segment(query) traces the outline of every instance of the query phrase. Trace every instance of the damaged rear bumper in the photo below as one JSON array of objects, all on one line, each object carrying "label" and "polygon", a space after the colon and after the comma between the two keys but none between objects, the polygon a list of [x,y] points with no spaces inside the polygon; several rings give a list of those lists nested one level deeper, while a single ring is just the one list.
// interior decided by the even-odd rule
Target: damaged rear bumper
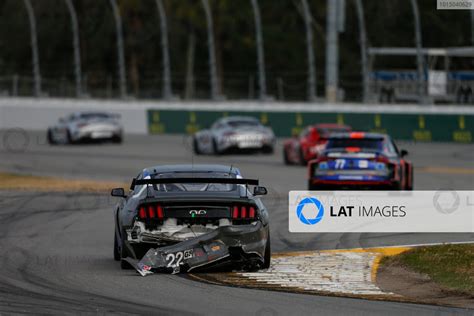
[{"label": "damaged rear bumper", "polygon": [[249,268],[261,266],[264,261],[265,248],[267,243],[268,235],[268,226],[264,226],[258,221],[253,224],[245,225],[236,225],[220,227],[209,233],[168,246],[149,249],[141,260],[129,258],[123,259],[128,262],[143,276],[155,272],[176,273],[193,271],[206,268],[224,266],[230,266],[249,269]]}]

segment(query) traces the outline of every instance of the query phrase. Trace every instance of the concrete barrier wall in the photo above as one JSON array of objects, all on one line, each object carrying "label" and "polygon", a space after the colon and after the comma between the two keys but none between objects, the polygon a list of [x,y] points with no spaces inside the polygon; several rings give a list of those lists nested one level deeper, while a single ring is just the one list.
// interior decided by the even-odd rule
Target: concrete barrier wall
[{"label": "concrete barrier wall", "polygon": [[126,133],[146,134],[148,130],[147,123],[146,110],[149,105],[145,105],[138,103],[129,103],[89,100],[85,101],[81,100],[61,99],[5,98],[0,100],[0,129],[21,128],[32,130],[40,130],[45,131],[50,126],[57,123],[58,119],[76,111],[105,111],[120,114],[124,129]]},{"label": "concrete barrier wall", "polygon": [[[263,123],[272,127],[276,135],[280,137],[287,137],[298,134],[307,125],[317,123],[337,123],[350,125],[356,130],[369,131],[387,133],[396,139],[405,140],[454,142],[471,143],[474,130],[474,115],[464,114],[420,114],[404,113],[400,114],[386,113],[324,112],[289,112],[248,112],[244,114],[256,117]],[[153,134],[166,133],[193,133],[198,130],[208,127],[219,117],[233,115],[242,115],[242,111],[186,111],[158,110],[148,110],[149,133]]]},{"label": "concrete barrier wall", "polygon": [[204,102],[159,102],[128,100],[122,101],[114,100],[110,101],[89,99],[85,100],[67,99],[5,98],[0,98],[0,129],[13,128],[22,128],[36,130],[44,130],[56,122],[58,118],[75,111],[94,111],[101,110],[120,114],[126,132],[142,134],[179,133],[191,133],[209,126],[219,117],[231,115],[249,115],[257,117],[262,123],[272,126],[277,136],[287,137],[300,132],[308,124],[327,122],[336,122],[351,125],[354,129],[385,132],[397,139],[425,141],[471,142],[474,131],[474,107],[466,106],[399,105],[385,104],[366,105],[358,104],[322,104],[273,102],[265,103],[252,101]]}]

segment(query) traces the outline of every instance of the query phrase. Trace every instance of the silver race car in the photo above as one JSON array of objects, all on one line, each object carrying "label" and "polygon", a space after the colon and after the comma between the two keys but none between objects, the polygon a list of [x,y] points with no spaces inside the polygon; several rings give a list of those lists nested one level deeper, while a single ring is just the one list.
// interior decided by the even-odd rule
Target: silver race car
[{"label": "silver race car", "polygon": [[47,135],[48,142],[51,144],[69,144],[90,141],[90,142],[97,141],[111,141],[115,143],[121,143],[122,141],[123,128],[119,121],[119,115],[102,112],[78,112],[70,115],[65,118],[60,118],[57,124],[48,128]]},{"label": "silver race car", "polygon": [[[113,189],[111,195],[122,198],[115,208],[114,260],[121,261],[122,268],[134,267],[142,276],[155,272],[176,273],[209,269],[234,269],[253,270],[270,267],[270,251],[269,224],[268,211],[258,196],[267,193],[266,187],[258,186],[258,180],[242,178],[240,171],[234,167],[218,165],[164,165],[144,169],[132,182],[131,190],[127,195],[122,188]],[[255,187],[251,192],[249,186]]]},{"label": "silver race car", "polygon": [[233,116],[218,119],[211,128],[199,131],[193,136],[193,149],[196,154],[220,154],[238,151],[261,151],[268,154],[273,153],[275,140],[275,136],[272,129],[261,124],[255,117]]}]

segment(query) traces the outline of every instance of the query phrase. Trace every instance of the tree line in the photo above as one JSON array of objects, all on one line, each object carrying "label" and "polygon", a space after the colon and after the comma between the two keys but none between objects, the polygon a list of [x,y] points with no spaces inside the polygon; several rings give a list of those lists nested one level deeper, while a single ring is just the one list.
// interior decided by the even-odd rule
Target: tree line
[{"label": "tree line", "polygon": [[[277,99],[304,100],[306,96],[307,70],[304,21],[299,0],[259,0],[262,22],[268,92]],[[214,25],[217,73],[220,78],[222,93],[230,99],[254,98],[257,94],[257,63],[254,20],[250,0],[210,0]],[[201,0],[164,0],[168,24],[173,92],[181,98],[209,98],[209,77],[206,22]],[[141,98],[159,98],[161,94],[161,73],[160,22],[155,0],[117,0],[123,24],[127,81],[129,94]],[[74,6],[78,15],[81,57],[86,90],[93,96],[115,96],[118,90],[116,40],[114,20],[109,0],[74,0]],[[64,0],[32,0],[38,31],[39,58],[46,92],[50,88],[52,94],[68,93],[54,90],[53,86],[64,83],[66,91],[74,83],[73,53],[70,18]],[[8,85],[11,76],[16,75],[22,78],[31,78],[31,62],[30,33],[27,15],[23,2],[18,0],[0,0],[0,83],[3,87]],[[377,0],[364,0],[366,26],[369,45],[375,47],[414,46],[413,15],[409,1]],[[436,11],[436,1],[419,0],[424,47],[470,46],[471,36],[470,11]],[[340,67],[340,86],[346,91],[346,99],[359,100],[361,92],[360,57],[357,17],[353,0],[346,0],[344,31],[339,34]],[[323,97],[324,87],[326,0],[308,0],[313,19],[314,46],[316,54],[317,94]],[[376,67],[415,69],[415,58],[378,58]],[[31,81],[21,81],[26,90]],[[473,70],[474,64],[463,65]]]}]

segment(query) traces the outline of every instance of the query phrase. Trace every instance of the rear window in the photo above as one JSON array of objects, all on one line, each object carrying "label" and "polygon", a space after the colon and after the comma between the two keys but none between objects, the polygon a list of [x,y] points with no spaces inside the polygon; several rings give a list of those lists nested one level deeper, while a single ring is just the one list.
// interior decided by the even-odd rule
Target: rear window
[{"label": "rear window", "polygon": [[[199,192],[208,191],[217,192],[228,192],[236,190],[236,184],[208,183],[171,183],[169,184],[160,184],[154,185],[154,190],[162,192]],[[218,173],[214,172],[210,173],[206,172],[195,172],[191,173],[187,172],[172,172],[170,173],[163,173],[154,175],[153,178],[157,179],[160,178],[229,178],[235,178],[235,174],[223,173]]]},{"label": "rear window", "polygon": [[329,140],[326,146],[327,149],[343,148],[350,147],[355,147],[374,150],[382,150],[384,142],[383,139],[362,139],[342,138],[334,138]]},{"label": "rear window", "polygon": [[245,120],[241,120],[239,121],[230,121],[229,120],[228,125],[234,128],[241,127],[256,127],[260,125],[261,124],[257,121]]},{"label": "rear window", "polygon": [[107,119],[112,117],[112,116],[106,113],[82,113],[81,115],[80,113],[80,118],[83,119]]},{"label": "rear window", "polygon": [[323,136],[324,137],[328,137],[330,134],[335,133],[347,132],[351,130],[348,128],[344,128],[338,127],[340,128],[319,128],[318,130],[319,134]]}]

